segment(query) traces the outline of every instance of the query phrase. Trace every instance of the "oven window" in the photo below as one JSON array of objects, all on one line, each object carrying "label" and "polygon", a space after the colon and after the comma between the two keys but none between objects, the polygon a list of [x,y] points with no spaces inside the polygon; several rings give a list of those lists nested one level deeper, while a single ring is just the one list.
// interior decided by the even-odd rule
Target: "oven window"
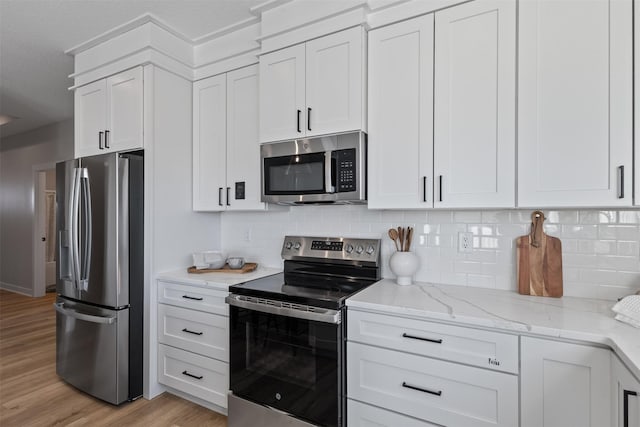
[{"label": "oven window", "polygon": [[337,425],[340,394],[340,371],[339,362],[342,352],[340,330],[340,325],[329,324],[264,313],[236,307],[230,307],[231,329],[230,368],[231,372],[230,387],[234,394],[261,404],[265,404],[287,412],[312,422],[329,426]]},{"label": "oven window", "polygon": [[325,193],[324,182],[324,153],[312,153],[314,154],[297,155],[269,158],[264,158],[265,178],[265,190],[266,194],[279,195],[312,194]]}]

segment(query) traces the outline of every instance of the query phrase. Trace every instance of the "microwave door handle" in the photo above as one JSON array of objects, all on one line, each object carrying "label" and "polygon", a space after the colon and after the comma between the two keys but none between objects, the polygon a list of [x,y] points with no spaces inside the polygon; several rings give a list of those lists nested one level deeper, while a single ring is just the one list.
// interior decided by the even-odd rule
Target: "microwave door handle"
[{"label": "microwave door handle", "polygon": [[332,151],[327,151],[324,153],[325,157],[324,161],[325,171],[325,193],[334,193],[335,189],[332,185],[332,177],[333,173],[332,162]]}]

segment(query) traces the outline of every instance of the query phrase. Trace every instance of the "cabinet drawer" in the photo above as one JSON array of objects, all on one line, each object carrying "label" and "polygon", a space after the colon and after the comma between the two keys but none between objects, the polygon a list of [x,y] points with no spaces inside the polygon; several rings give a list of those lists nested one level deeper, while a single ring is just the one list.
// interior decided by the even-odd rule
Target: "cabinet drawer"
[{"label": "cabinet drawer", "polygon": [[436,427],[437,425],[413,418],[385,410],[380,408],[365,404],[349,399],[347,405],[347,423],[349,427]]},{"label": "cabinet drawer", "polygon": [[158,382],[222,407],[227,408],[227,397],[229,378],[229,365],[223,362],[160,344],[158,348]]},{"label": "cabinet drawer", "polygon": [[518,373],[518,336],[498,333],[400,317],[348,310],[348,340],[385,347],[406,352],[458,362],[504,372]]},{"label": "cabinet drawer", "polygon": [[158,281],[158,302],[174,305],[226,316],[228,316],[228,306],[225,302],[225,298],[228,294],[228,292],[169,282]]},{"label": "cabinet drawer", "polygon": [[159,342],[223,361],[228,362],[229,326],[228,328],[229,317],[161,304],[158,304],[158,336]]},{"label": "cabinet drawer", "polygon": [[510,427],[518,424],[518,377],[514,375],[491,371],[365,345],[349,342],[347,349],[347,395],[351,398],[427,421],[443,425],[476,427],[499,426]]}]

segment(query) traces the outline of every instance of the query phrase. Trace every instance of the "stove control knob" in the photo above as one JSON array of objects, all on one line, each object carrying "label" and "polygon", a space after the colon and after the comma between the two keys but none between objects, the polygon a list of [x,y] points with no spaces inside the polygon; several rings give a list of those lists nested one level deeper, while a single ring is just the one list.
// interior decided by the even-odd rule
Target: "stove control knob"
[{"label": "stove control knob", "polygon": [[292,242],[288,241],[285,243],[285,247],[287,250],[291,249],[293,245]]},{"label": "stove control knob", "polygon": [[373,254],[375,250],[374,246],[373,245],[369,245],[366,250],[366,253],[369,255]]},{"label": "stove control knob", "polygon": [[364,250],[364,248],[360,245],[359,244],[356,248],[356,252],[359,254],[361,254]]},{"label": "stove control knob", "polygon": [[293,247],[295,250],[299,250],[301,246],[300,242],[296,242]]},{"label": "stove control knob", "polygon": [[348,243],[345,247],[346,254],[347,253],[352,253],[354,249],[353,245],[349,244]]}]

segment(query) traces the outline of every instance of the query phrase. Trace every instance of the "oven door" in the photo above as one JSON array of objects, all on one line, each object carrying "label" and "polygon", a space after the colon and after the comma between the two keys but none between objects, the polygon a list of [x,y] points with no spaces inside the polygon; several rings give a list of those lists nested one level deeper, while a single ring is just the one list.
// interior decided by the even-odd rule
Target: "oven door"
[{"label": "oven door", "polygon": [[[289,308],[267,306],[253,302],[241,301],[232,294],[227,300],[230,304],[230,388],[233,394],[259,404],[266,405],[312,423],[324,426],[339,426],[342,418],[343,404],[342,360],[343,352],[340,313],[316,316],[312,313]],[[291,317],[287,311],[296,312],[292,314],[310,318]]]}]

